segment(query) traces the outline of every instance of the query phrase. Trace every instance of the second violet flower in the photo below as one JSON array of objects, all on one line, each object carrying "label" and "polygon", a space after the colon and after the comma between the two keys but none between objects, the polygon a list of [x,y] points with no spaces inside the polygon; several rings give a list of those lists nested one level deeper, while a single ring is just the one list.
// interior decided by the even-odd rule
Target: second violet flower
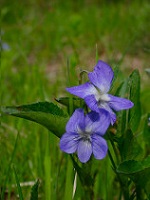
[{"label": "second violet flower", "polygon": [[105,110],[101,110],[99,114],[93,111],[92,111],[86,115],[84,115],[84,110],[80,108],[81,109],[76,109],[75,111],[69,120],[66,126],[66,133],[64,133],[60,140],[60,149],[65,152],[69,154],[75,153],[76,151],[79,159],[82,163],[86,163],[90,158],[93,152],[95,158],[98,159],[102,159],[106,156],[108,148],[107,143],[103,136],[107,130],[110,124],[110,118],[109,114]]}]

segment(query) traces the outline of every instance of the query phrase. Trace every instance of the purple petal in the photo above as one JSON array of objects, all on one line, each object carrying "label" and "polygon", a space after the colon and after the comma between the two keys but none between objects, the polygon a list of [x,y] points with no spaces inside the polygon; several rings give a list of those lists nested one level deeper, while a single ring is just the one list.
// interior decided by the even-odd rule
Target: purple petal
[{"label": "purple petal", "polygon": [[68,88],[65,89],[72,94],[77,96],[81,98],[85,98],[85,97],[94,93],[94,94],[96,93],[96,89],[91,83],[87,82],[87,83],[81,85]]},{"label": "purple petal", "polygon": [[89,160],[92,153],[92,146],[90,141],[87,140],[83,141],[85,140],[80,140],[79,144],[78,145],[77,152],[79,160],[83,163],[85,163]]},{"label": "purple petal", "polygon": [[98,112],[98,105],[94,95],[90,95],[84,98],[85,102],[91,110]]},{"label": "purple petal", "polygon": [[74,132],[78,133],[79,128],[81,128],[83,130],[85,126],[84,124],[85,124],[84,120],[85,118],[83,109],[79,109],[81,108],[77,109],[76,109],[73,114],[70,118],[66,126],[66,131],[69,132]]},{"label": "purple petal", "polygon": [[109,91],[114,75],[112,68],[106,63],[102,61],[98,61],[97,65],[95,66],[94,71],[89,73],[88,76],[91,82],[92,83],[97,87],[99,88],[102,93],[107,93]]},{"label": "purple petal", "polygon": [[110,116],[110,120],[112,125],[115,123],[116,119],[116,115],[113,111],[109,105],[109,102],[106,102],[99,104],[99,112],[101,112],[101,110],[104,110],[108,112]]},{"label": "purple petal", "polygon": [[124,98],[117,97],[112,95],[109,95],[110,98],[109,105],[113,110],[118,111],[126,109],[132,108],[134,104],[129,100]]},{"label": "purple petal", "polygon": [[60,142],[60,149],[65,152],[70,154],[75,152],[77,150],[78,142],[79,144],[79,139],[80,139],[78,134],[74,133],[66,133],[61,137]]},{"label": "purple petal", "polygon": [[96,133],[100,135],[104,135],[110,124],[110,114],[106,111],[104,109],[100,109],[99,114],[93,111],[87,114],[87,115],[85,119],[85,127],[86,127],[85,129],[87,132],[90,131],[93,133]]},{"label": "purple petal", "polygon": [[100,136],[96,134],[95,133],[92,137],[92,145],[94,157],[97,159],[102,159],[106,156],[108,148],[106,140]]},{"label": "purple petal", "polygon": [[112,125],[115,123],[117,118],[115,113],[112,111],[111,113],[110,111],[111,124]]}]

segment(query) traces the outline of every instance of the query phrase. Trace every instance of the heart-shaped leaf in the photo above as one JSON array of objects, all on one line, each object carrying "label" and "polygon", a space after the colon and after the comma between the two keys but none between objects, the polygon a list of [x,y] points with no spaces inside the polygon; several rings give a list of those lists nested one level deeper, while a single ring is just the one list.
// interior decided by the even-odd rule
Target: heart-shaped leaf
[{"label": "heart-shaped leaf", "polygon": [[63,110],[61,109],[56,105],[50,102],[37,102],[39,103],[35,103],[27,105],[23,105],[15,107],[14,106],[6,107],[2,107],[2,113],[8,114],[14,116],[22,118],[39,123],[45,127],[53,133],[58,137],[60,138],[61,136],[65,131],[65,127],[67,122],[69,118],[67,114],[64,114]]},{"label": "heart-shaped leaf", "polygon": [[123,175],[127,176],[132,179],[135,183],[137,185],[144,189],[147,193],[148,196],[150,193],[150,177],[149,179],[150,171],[150,156],[149,156],[142,161],[138,161],[132,160],[125,161],[118,166],[117,171],[119,174],[123,174]]},{"label": "heart-shaped leaf", "polygon": [[129,160],[133,159],[138,158],[140,157],[142,153],[142,149],[140,145],[138,144],[137,139],[133,134],[131,130],[129,129],[119,138],[118,139],[118,146],[120,153],[122,161]]}]

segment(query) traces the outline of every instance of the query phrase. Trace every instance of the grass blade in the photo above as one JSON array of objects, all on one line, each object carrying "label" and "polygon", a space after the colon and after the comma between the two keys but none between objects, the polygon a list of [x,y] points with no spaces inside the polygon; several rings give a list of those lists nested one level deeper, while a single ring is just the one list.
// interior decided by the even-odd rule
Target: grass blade
[{"label": "grass blade", "polygon": [[44,174],[45,178],[44,176],[45,184],[45,199],[50,200],[52,199],[52,188],[51,181],[52,173],[51,175],[52,168],[52,164],[50,154],[50,134],[48,133],[47,135],[46,148],[44,159]]},{"label": "grass blade", "polygon": [[31,190],[31,195],[30,200],[38,200],[38,192],[39,184],[39,180],[37,180],[35,184],[33,186]]},{"label": "grass blade", "polygon": [[67,169],[66,176],[65,192],[65,197],[64,198],[65,200],[72,199],[73,185],[72,176],[73,178],[73,168],[72,163],[70,159],[70,157],[68,157]]},{"label": "grass blade", "polygon": [[20,200],[23,200],[23,196],[22,191],[19,180],[16,170],[14,165],[13,164],[13,168],[16,181],[18,191],[19,197]]},{"label": "grass blade", "polygon": [[18,132],[15,142],[14,148],[12,153],[10,161],[6,172],[6,176],[3,187],[1,193],[0,197],[1,197],[2,200],[4,199],[4,194],[6,187],[6,183],[7,185],[8,178],[10,171],[11,166],[16,150],[19,137],[19,132]]}]

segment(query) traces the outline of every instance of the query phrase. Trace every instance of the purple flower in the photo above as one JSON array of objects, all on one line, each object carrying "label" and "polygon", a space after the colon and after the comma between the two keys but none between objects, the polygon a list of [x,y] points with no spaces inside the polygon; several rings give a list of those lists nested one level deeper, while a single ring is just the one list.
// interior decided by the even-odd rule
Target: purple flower
[{"label": "purple flower", "polygon": [[65,152],[69,154],[71,154],[77,151],[77,154],[79,159],[82,163],[86,163],[90,158],[92,153],[93,153],[95,158],[98,159],[102,159],[106,156],[108,147],[107,148],[107,144],[105,140],[102,136],[104,135],[110,124],[110,118],[109,114],[105,110],[101,110],[100,114],[96,113],[97,112],[92,111],[85,116],[84,113],[83,109],[80,108],[75,110],[75,111],[69,120],[66,126],[66,133],[61,137],[60,142],[60,149]]},{"label": "purple flower", "polygon": [[113,125],[116,120],[116,114],[113,112],[131,108],[134,104],[129,100],[124,98],[122,98],[108,94],[108,92],[110,89],[114,75],[112,69],[109,65],[102,61],[98,61],[97,65],[95,67],[93,72],[88,73],[88,75],[90,82],[85,82],[87,83],[69,88],[65,89],[72,94],[84,99],[86,103],[90,109],[96,112],[99,112],[102,108],[109,112],[111,119],[111,124]]}]

